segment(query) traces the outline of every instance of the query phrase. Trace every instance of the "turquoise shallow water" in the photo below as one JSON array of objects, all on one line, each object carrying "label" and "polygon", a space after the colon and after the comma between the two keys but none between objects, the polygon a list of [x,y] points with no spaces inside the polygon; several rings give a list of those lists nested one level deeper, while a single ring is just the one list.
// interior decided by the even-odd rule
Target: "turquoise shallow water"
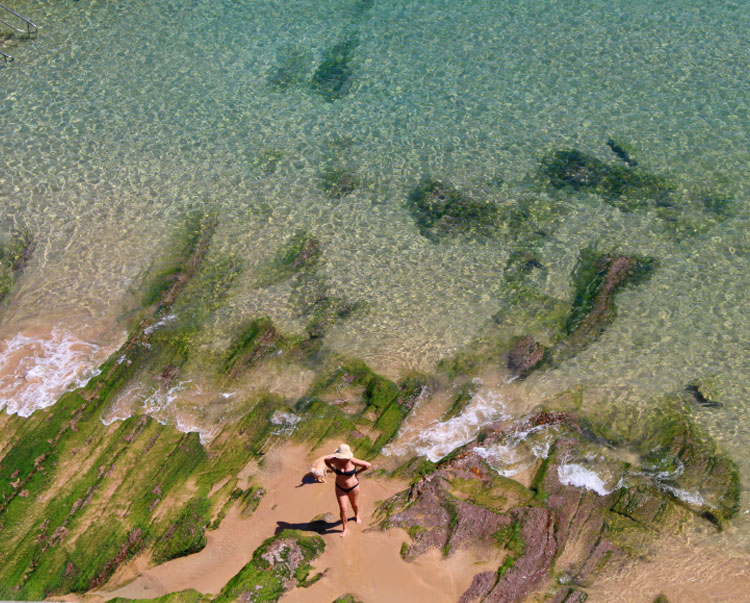
[{"label": "turquoise shallow water", "polygon": [[[4,46],[17,60],[0,68],[0,230],[24,225],[37,234],[37,250],[1,321],[0,334],[8,340],[29,325],[50,325],[97,345],[104,356],[122,333],[116,318],[127,309],[139,278],[167,244],[169,228],[187,208],[216,208],[220,222],[215,253],[237,253],[245,268],[223,308],[213,317],[211,346],[223,346],[228,324],[266,312],[287,332],[303,329],[286,284],[260,289],[254,275],[290,231],[306,227],[322,240],[326,284],[335,295],[369,302],[369,312],[335,328],[326,338],[327,347],[360,356],[393,376],[406,368],[425,368],[472,341],[511,299],[502,277],[514,240],[502,229],[486,240],[448,239],[436,245],[421,236],[403,204],[409,191],[424,173],[447,180],[471,196],[505,205],[536,201],[564,209],[539,248],[545,269],[533,278],[542,293],[566,300],[578,250],[588,245],[657,257],[660,266],[651,281],[618,296],[618,319],[595,344],[557,370],[542,374],[522,386],[529,397],[541,397],[581,382],[617,404],[637,404],[650,395],[678,389],[697,375],[717,375],[727,394],[725,407],[697,415],[741,465],[745,483],[750,483],[750,428],[744,418],[750,405],[748,302],[750,191],[750,87],[750,6],[743,2],[543,2],[417,1],[93,2],[36,3],[25,0],[12,6],[41,26],[34,41],[11,40]],[[653,209],[624,213],[590,195],[552,194],[533,177],[541,156],[553,149],[575,147],[608,161],[615,160],[604,143],[610,135],[634,145],[642,168],[673,179],[685,215],[704,227],[698,232],[675,235]],[[309,85],[328,48],[355,40],[349,93],[330,103]],[[356,171],[363,186],[341,199],[330,199],[321,188],[321,172],[332,168]],[[710,222],[695,200],[706,190],[731,200],[734,212],[727,220]],[[750,542],[750,527],[740,518],[734,542]],[[70,362],[96,364],[88,347]]]}]

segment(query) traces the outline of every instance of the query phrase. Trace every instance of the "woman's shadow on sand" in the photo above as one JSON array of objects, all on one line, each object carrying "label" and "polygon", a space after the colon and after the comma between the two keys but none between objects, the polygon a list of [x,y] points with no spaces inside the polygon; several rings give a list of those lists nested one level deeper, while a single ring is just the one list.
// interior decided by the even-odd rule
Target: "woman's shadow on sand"
[{"label": "woman's shadow on sand", "polygon": [[[312,532],[322,535],[337,533],[342,532],[341,528],[333,529],[341,525],[341,520],[336,518],[332,513],[325,513],[315,517],[311,521],[307,522],[292,523],[283,521],[277,521],[277,527],[274,534],[277,535],[283,530],[290,529]],[[308,485],[315,484],[322,485],[310,471],[301,478],[301,483],[294,487],[299,488]]]},{"label": "woman's shadow on sand", "polygon": [[283,521],[277,521],[277,527],[274,534],[277,535],[284,530],[289,529],[312,532],[322,535],[340,533],[341,520],[334,517],[332,513],[326,513],[315,517],[310,522],[291,523]]}]

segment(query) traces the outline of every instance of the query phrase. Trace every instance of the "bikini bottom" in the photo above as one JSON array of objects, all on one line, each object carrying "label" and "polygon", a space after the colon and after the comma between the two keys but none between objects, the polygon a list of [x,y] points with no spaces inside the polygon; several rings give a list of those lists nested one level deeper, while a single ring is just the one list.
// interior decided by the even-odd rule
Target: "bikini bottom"
[{"label": "bikini bottom", "polygon": [[336,483],[336,488],[340,489],[343,493],[348,493],[352,491],[359,486],[359,480],[355,485],[349,488],[343,487]]}]

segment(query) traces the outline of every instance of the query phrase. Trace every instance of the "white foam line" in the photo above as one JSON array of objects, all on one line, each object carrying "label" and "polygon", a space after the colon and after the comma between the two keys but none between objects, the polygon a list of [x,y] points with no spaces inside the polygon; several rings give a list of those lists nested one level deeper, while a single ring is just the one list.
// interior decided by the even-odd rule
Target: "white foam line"
[{"label": "white foam line", "polygon": [[82,340],[63,328],[56,327],[46,336],[28,336],[20,333],[0,343],[0,409],[5,408],[7,413],[27,417],[36,410],[53,405],[65,391],[84,386],[90,379],[98,374],[99,357],[106,355],[98,345]]},{"label": "white foam line", "polygon": [[464,445],[473,440],[480,428],[490,422],[508,417],[503,401],[498,393],[490,390],[473,394],[471,401],[460,415],[447,421],[436,422],[411,437],[402,438],[401,442],[392,444],[384,448],[382,452],[386,455],[399,455],[413,452],[434,462],[439,460],[457,448]]}]

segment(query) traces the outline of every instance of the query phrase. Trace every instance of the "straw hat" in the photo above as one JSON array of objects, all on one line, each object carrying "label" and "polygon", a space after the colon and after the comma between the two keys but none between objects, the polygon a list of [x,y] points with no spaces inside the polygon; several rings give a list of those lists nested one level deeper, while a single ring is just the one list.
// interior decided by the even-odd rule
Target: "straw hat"
[{"label": "straw hat", "polygon": [[354,456],[351,450],[349,445],[342,443],[334,453],[333,456],[334,458],[343,459],[350,459]]}]

